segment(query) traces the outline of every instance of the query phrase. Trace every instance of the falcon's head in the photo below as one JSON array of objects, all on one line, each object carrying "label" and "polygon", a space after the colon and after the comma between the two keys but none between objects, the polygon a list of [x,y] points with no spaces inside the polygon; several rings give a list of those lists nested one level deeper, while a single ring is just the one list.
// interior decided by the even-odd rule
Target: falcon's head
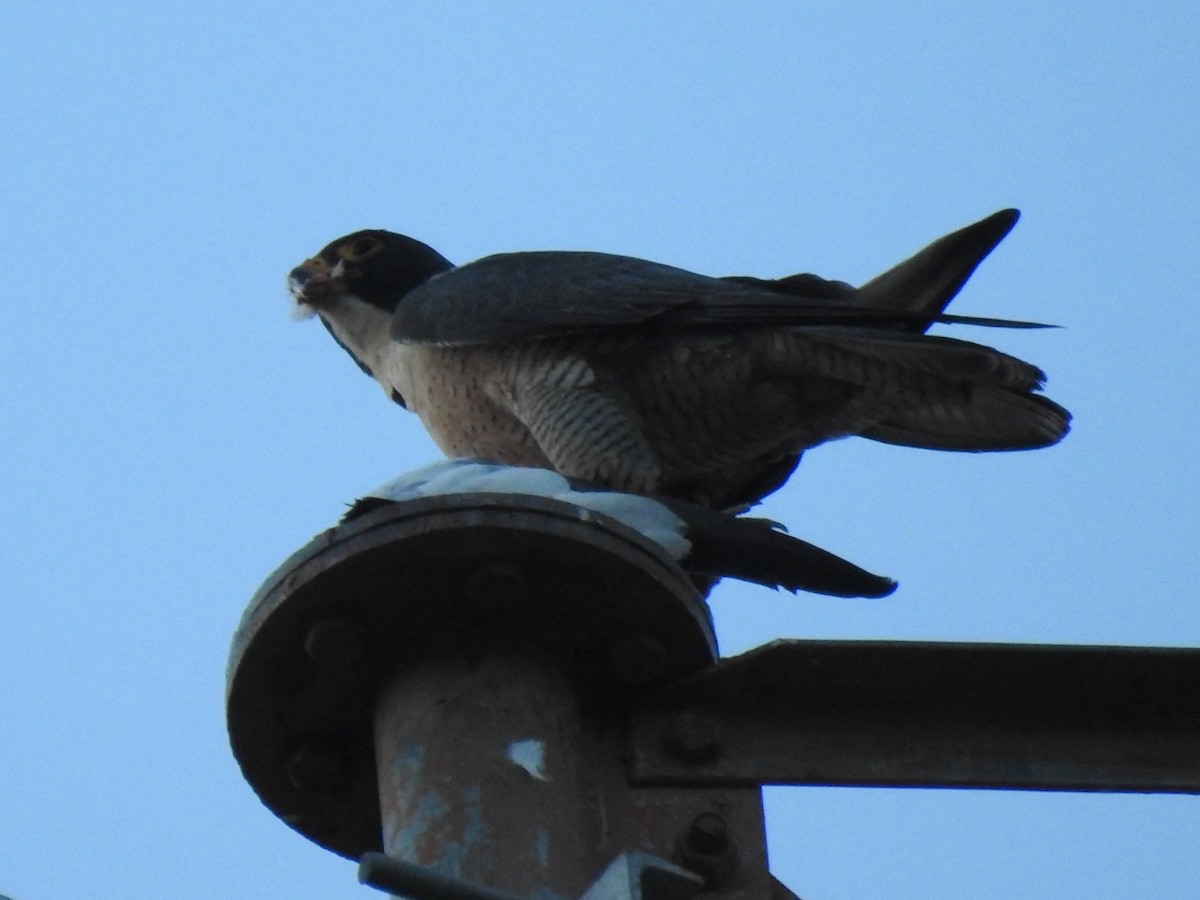
[{"label": "falcon's head", "polygon": [[389,313],[394,312],[401,298],[408,292],[436,275],[451,269],[453,265],[429,246],[406,236],[379,229],[368,229],[334,240],[317,254],[292,270],[288,276],[288,286],[302,314],[309,315],[327,310],[341,297],[352,296]]}]

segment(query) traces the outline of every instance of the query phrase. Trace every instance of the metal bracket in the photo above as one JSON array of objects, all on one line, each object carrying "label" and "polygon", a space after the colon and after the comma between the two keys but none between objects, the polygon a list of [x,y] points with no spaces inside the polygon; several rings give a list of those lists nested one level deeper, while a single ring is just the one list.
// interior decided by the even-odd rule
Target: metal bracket
[{"label": "metal bracket", "polygon": [[[636,851],[620,855],[583,894],[580,900],[689,900],[704,887],[704,881],[700,876],[644,852]],[[429,868],[397,860],[381,853],[372,852],[361,856],[359,868],[359,883],[414,900],[521,900],[513,895],[444,874]],[[533,900],[563,900],[562,896],[547,890],[537,891]]]},{"label": "metal bracket", "polygon": [[446,875],[434,869],[398,860],[381,853],[371,852],[363,855],[359,862],[358,878],[360,883],[395,895],[413,900],[521,900],[513,895],[471,882]]},{"label": "metal bracket", "polygon": [[737,656],[643,697],[633,713],[630,777],[635,784],[728,786],[765,784],[970,787],[1052,790],[1200,793],[1200,650],[1191,648],[846,641],[779,641]]},{"label": "metal bracket", "polygon": [[579,900],[688,900],[704,888],[704,880],[698,875],[645,852],[633,851],[621,855],[608,866],[602,874],[582,896]]}]

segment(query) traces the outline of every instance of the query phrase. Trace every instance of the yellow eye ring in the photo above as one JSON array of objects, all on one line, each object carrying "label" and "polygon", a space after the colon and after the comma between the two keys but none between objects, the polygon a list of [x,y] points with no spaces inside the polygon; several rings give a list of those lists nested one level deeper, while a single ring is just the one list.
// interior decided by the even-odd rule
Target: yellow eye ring
[{"label": "yellow eye ring", "polygon": [[361,236],[338,248],[338,254],[341,258],[349,262],[357,262],[376,254],[382,247],[382,242],[376,238],[368,236]]}]

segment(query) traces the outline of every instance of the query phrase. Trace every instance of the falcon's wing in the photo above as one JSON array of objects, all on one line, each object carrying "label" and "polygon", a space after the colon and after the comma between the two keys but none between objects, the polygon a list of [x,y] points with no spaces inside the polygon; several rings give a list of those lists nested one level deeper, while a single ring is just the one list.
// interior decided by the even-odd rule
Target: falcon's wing
[{"label": "falcon's wing", "polygon": [[933,320],[1018,327],[1036,324],[943,315],[940,311],[1015,221],[1015,211],[1004,211],[943,238],[857,291],[807,274],[782,279],[714,278],[640,259],[593,252],[548,251],[493,255],[436,277],[408,293],[398,307],[392,325],[393,338],[403,343],[481,344],[630,329],[672,331],[714,327],[771,326],[861,326],[923,331]]},{"label": "falcon's wing", "polygon": [[762,292],[640,259],[590,252],[545,251],[492,255],[434,278],[410,292],[401,301],[393,319],[392,337],[403,343],[471,344],[499,343],[640,326],[692,307],[735,304]]}]

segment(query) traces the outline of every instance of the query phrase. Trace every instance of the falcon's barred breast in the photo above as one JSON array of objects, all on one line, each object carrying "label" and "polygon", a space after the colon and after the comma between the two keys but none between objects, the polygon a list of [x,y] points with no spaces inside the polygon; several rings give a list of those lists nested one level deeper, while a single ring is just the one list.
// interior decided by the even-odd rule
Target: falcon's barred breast
[{"label": "falcon's barred breast", "polygon": [[501,253],[457,268],[426,244],[387,231],[367,229],[337,240],[290,273],[289,284],[300,306],[317,313],[335,338],[389,395],[415,412],[446,454],[544,468],[623,491],[666,496],[717,508],[742,509],[774,490],[787,478],[803,451],[831,439],[855,435],[907,446],[969,451],[1030,449],[1055,444],[1068,431],[1070,415],[1039,392],[1045,376],[1038,368],[987,346],[924,333],[935,322],[1030,325],[945,315],[944,309],[981,261],[1014,225],[1019,213],[1007,209],[950,234],[859,288],[805,274],[774,280],[745,277],[714,278],[643,260],[594,252]]}]

